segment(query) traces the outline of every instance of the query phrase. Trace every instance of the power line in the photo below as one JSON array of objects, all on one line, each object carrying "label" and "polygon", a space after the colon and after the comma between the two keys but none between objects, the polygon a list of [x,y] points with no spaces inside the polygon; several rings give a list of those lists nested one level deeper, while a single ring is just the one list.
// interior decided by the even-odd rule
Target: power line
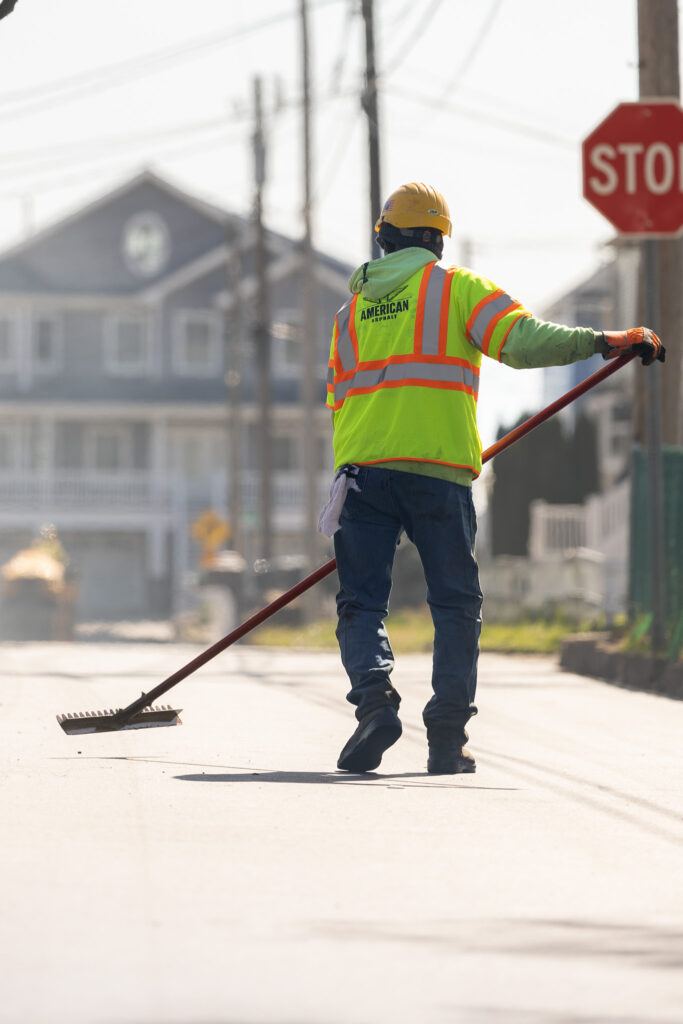
[{"label": "power line", "polygon": [[495,116],[472,108],[457,104],[438,101],[432,96],[391,86],[385,86],[385,92],[407,101],[426,107],[437,113],[450,112],[466,119],[475,121],[479,124],[491,126],[507,132],[528,137],[535,141],[576,151],[577,145],[576,141],[560,135],[519,122]]},{"label": "power line", "polygon": [[[122,148],[137,149],[142,145],[180,136],[189,136],[207,133],[250,121],[250,113],[245,110],[228,117],[222,117],[170,126],[159,130],[120,136],[81,139],[61,146],[51,146],[11,153],[0,154],[0,165],[5,176],[29,172],[53,165],[67,163],[72,160],[99,158]],[[302,103],[300,96],[280,104],[278,109],[268,116],[272,119],[284,113],[300,110]],[[317,102],[320,106],[357,94],[353,91],[341,92],[336,96],[323,96]]]},{"label": "power line", "polygon": [[[418,27],[412,31],[402,48],[391,61],[387,62],[387,76],[393,74],[398,68],[429,26],[431,21],[443,0],[432,0],[431,6],[426,14],[421,15],[418,23]],[[378,77],[382,78],[384,73]]]},{"label": "power line", "polygon": [[440,98],[444,100],[458,87],[484,42],[502,6],[503,0],[493,0],[487,16],[484,19],[479,31],[456,73],[444,90]]},{"label": "power line", "polygon": [[77,158],[83,153],[87,156],[94,151],[98,153],[108,152],[121,147],[131,147],[181,135],[186,136],[218,129],[225,129],[227,125],[244,119],[240,117],[228,119],[221,117],[201,122],[188,123],[155,131],[123,136],[113,136],[82,140],[59,146],[51,146],[20,152],[0,154],[0,166],[9,167],[9,173],[19,173],[12,165],[18,165],[19,169],[31,169],[32,165],[47,165],[64,162],[73,157]]},{"label": "power line", "polygon": [[[85,183],[85,176],[98,172],[98,168],[88,166],[106,161],[108,171],[111,167],[112,155],[105,153],[94,153],[91,158],[87,158],[70,174],[55,179],[54,172],[36,171],[38,178],[28,181],[22,180],[16,187],[0,192],[0,198],[14,198],[31,193],[41,193],[58,190],[72,184]],[[171,160],[181,158],[185,155],[196,155],[235,144],[244,142],[244,135],[219,138],[199,143],[176,145],[167,150],[157,151],[150,157],[148,161],[163,160]],[[130,155],[122,154],[119,158],[113,157],[118,167],[131,164]],[[139,166],[150,166],[141,156],[135,163]]]},{"label": "power line", "polygon": [[[202,55],[211,49],[215,49],[293,18],[296,12],[289,10],[242,27],[218,34],[214,33],[196,38],[180,46],[168,47],[141,55],[123,62],[119,62],[30,88],[6,94],[0,98],[0,109],[7,107],[14,108],[3,114],[3,121],[27,116],[35,112],[41,112],[54,106],[78,100],[120,85],[126,85],[136,78],[145,77]],[[342,0],[318,0],[315,10],[336,4]]]},{"label": "power line", "polygon": [[349,39],[351,32],[352,23],[357,14],[357,10],[355,4],[355,0],[347,0],[346,15],[341,33],[338,54],[332,66],[328,91],[330,95],[336,94],[340,91],[342,78],[345,68],[346,61],[349,53]]},{"label": "power line", "polygon": [[363,113],[358,109],[353,109],[342,129],[337,132],[337,144],[331,152],[323,170],[319,173],[319,179],[314,190],[313,202],[317,202],[323,189],[327,190],[343,165],[344,155],[348,152],[351,140],[360,122]]},{"label": "power line", "polygon": [[[19,177],[20,183],[0,193],[0,198],[11,198],[31,192],[42,192],[55,190],[80,182],[85,174],[98,173],[96,164],[114,159],[118,166],[133,162],[175,159],[245,142],[245,134],[230,134],[224,131],[230,125],[249,118],[249,113],[237,115],[227,121],[223,118],[166,128],[158,132],[80,141],[60,151],[47,147],[0,157],[0,162],[11,165],[2,171],[4,181]],[[349,133],[343,128],[330,162],[330,174],[322,179],[328,183],[336,174],[342,161],[343,151],[360,118],[360,110],[353,110]],[[162,142],[148,155],[138,151],[148,142]],[[284,109],[295,110],[301,106],[301,100],[297,98],[289,102]],[[174,141],[177,136],[205,135],[192,141]],[[73,173],[54,177],[61,171],[66,171],[73,166]],[[339,97],[323,97],[321,103],[331,102]],[[217,137],[211,137],[219,129],[224,129]],[[342,98],[351,94],[340,93]],[[163,140],[169,140],[165,147]]]}]

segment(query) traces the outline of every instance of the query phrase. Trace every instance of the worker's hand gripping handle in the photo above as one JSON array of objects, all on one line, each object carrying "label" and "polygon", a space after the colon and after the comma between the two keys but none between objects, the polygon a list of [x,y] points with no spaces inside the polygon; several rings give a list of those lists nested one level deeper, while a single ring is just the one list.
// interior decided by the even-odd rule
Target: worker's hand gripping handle
[{"label": "worker's hand gripping handle", "polygon": [[656,360],[664,362],[666,351],[659,338],[651,329],[643,327],[639,327],[621,331],[603,331],[604,342],[603,359],[611,359],[621,355],[633,354],[641,357],[643,365],[649,365]]}]

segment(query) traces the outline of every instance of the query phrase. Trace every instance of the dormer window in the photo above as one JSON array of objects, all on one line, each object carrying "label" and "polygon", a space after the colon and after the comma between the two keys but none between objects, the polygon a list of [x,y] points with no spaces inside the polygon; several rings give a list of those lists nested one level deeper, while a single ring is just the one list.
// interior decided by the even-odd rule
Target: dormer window
[{"label": "dormer window", "polygon": [[170,233],[163,219],[156,212],[146,211],[137,214],[129,219],[124,226],[122,237],[122,250],[124,261],[129,270],[138,277],[149,278],[160,274],[167,266],[170,255]]}]

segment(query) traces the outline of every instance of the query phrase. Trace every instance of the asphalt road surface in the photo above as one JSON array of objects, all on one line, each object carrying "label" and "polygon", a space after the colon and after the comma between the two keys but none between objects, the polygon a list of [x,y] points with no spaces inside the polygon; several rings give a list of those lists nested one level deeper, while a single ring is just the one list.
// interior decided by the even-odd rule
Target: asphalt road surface
[{"label": "asphalt road surface", "polygon": [[371,776],[344,776],[335,769],[338,752],[355,725],[337,655],[234,647],[169,694],[183,710],[183,726],[79,737],[64,736],[54,715],[124,705],[197,654],[197,647],[139,644],[1,645],[2,813],[0,932],[0,1021],[16,1024],[548,1024],[642,1024],[683,1021],[683,703],[617,688],[558,671],[552,659],[485,655],[481,662],[478,718],[472,722],[470,746],[478,761],[477,775],[428,777],[421,709],[428,696],[429,660],[422,655],[400,657],[394,679],[403,696],[404,735]]}]

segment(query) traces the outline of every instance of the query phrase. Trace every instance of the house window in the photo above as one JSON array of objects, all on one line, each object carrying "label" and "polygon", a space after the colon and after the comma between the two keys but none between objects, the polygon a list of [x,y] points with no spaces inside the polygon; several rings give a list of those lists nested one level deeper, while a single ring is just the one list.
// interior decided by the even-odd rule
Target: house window
[{"label": "house window", "polygon": [[285,311],[280,318],[271,324],[272,352],[272,368],[274,376],[281,378],[298,378],[301,373],[301,337],[300,314],[296,311]]},{"label": "house window", "polygon": [[108,371],[118,374],[132,375],[145,372],[149,368],[150,350],[149,324],[146,318],[139,316],[117,316],[110,317],[107,325],[106,342],[106,366]]},{"label": "house window", "polygon": [[176,314],[174,329],[174,368],[176,373],[188,376],[198,376],[203,377],[212,376],[220,371],[220,346],[221,334],[219,317],[211,313],[182,311]]},{"label": "house window", "polygon": [[273,470],[292,470],[298,468],[298,446],[295,438],[286,436],[276,436],[272,438],[271,460]]},{"label": "house window", "polygon": [[59,321],[55,317],[39,316],[33,320],[31,337],[33,366],[38,373],[52,373],[57,370],[60,359],[61,342]]},{"label": "house window", "polygon": [[132,449],[130,432],[121,427],[111,426],[104,426],[89,429],[86,446],[88,466],[98,472],[114,472],[130,468],[132,464]]},{"label": "house window", "polygon": [[9,372],[15,369],[16,364],[17,340],[16,321],[13,317],[6,315],[0,315],[0,372]]},{"label": "house window", "polygon": [[17,465],[18,445],[18,438],[16,429],[9,425],[0,425],[0,472],[15,469]]},{"label": "house window", "polygon": [[[275,427],[270,439],[270,465],[272,471],[287,471],[296,470],[300,467],[299,446],[298,439],[294,436],[276,432],[279,428]],[[246,464],[250,470],[259,470],[261,463],[261,434],[259,424],[248,424],[246,431]]]}]

